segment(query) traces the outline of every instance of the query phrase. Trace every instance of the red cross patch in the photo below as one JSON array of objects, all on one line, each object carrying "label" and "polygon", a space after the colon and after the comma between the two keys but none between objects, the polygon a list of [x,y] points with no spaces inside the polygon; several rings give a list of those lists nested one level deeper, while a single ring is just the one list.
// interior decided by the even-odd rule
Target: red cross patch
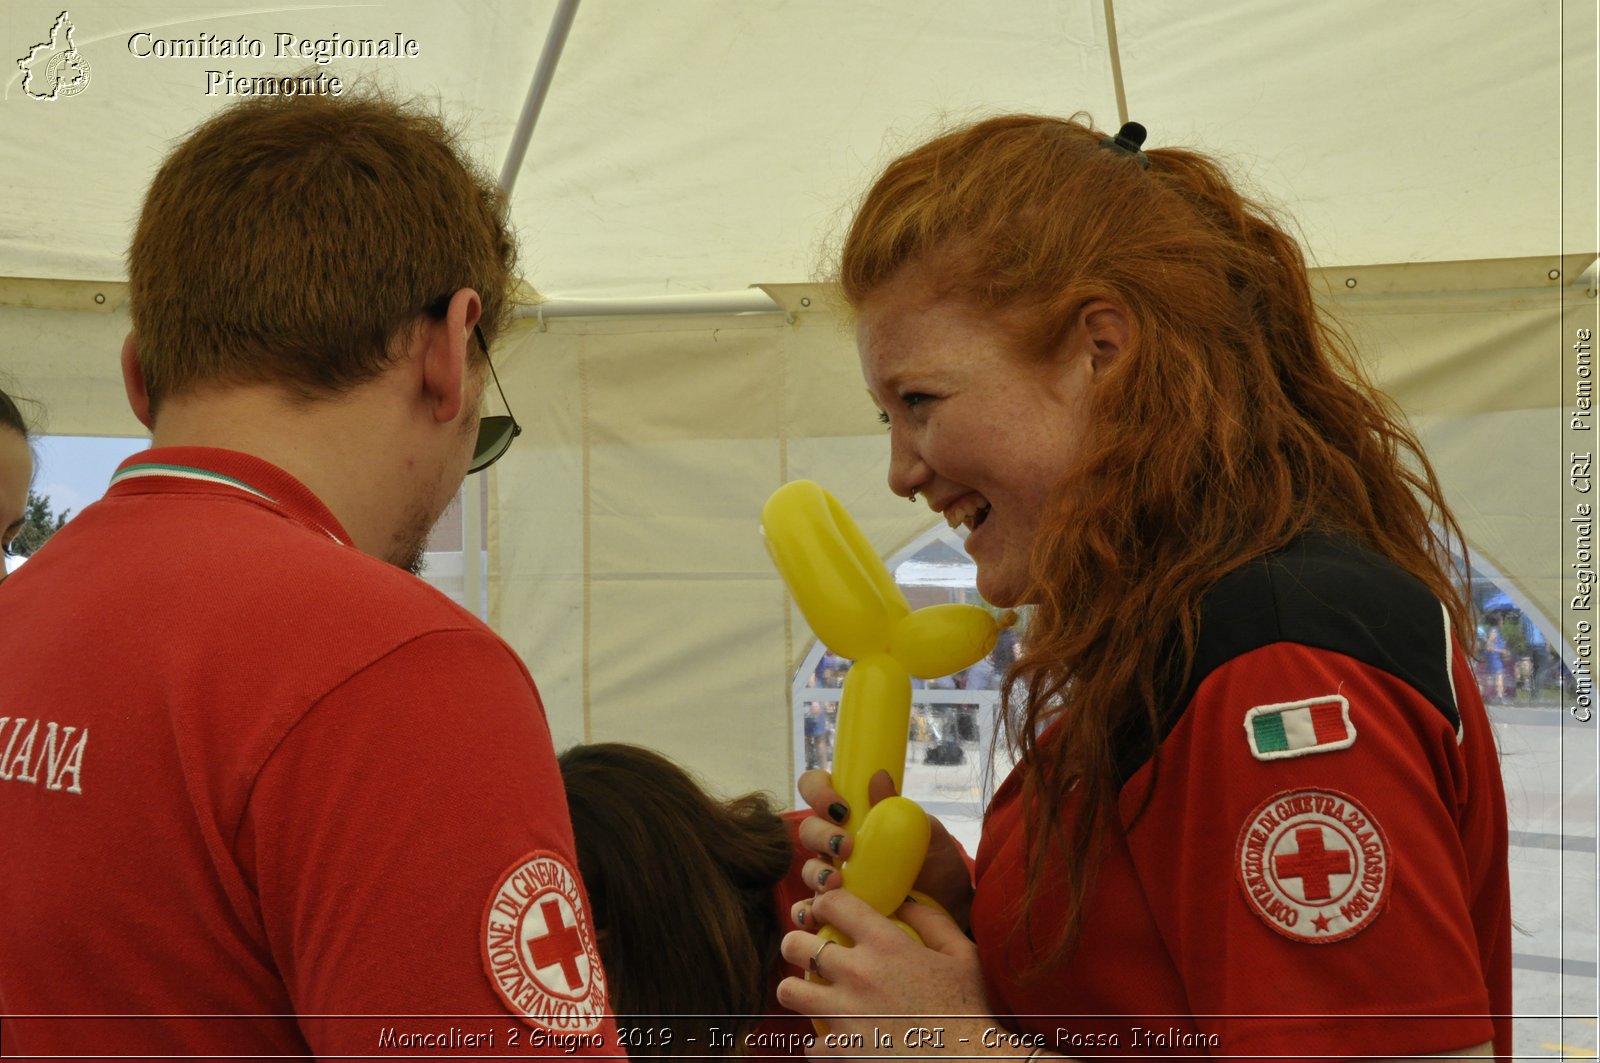
[{"label": "red cross patch", "polygon": [[605,1018],[607,1002],[605,978],[580,880],[567,861],[556,853],[540,851],[522,858],[505,873],[491,894],[482,922],[483,962],[490,981],[507,1006],[529,1024],[562,1033],[584,1033],[596,1030]]},{"label": "red cross patch", "polygon": [[1239,833],[1236,857],[1238,880],[1249,907],[1273,930],[1299,942],[1324,943],[1349,937],[1368,927],[1386,905],[1392,869],[1386,842],[1377,821],[1355,799],[1334,790],[1286,790],[1266,800],[1252,812]]}]

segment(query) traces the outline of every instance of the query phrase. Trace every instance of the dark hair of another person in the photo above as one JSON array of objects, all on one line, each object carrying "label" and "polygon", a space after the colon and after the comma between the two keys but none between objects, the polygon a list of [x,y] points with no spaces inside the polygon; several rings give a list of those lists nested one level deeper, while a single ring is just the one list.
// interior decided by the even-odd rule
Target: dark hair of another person
[{"label": "dark hair of another person", "polygon": [[24,440],[28,440],[31,435],[27,421],[14,400],[4,390],[0,388],[0,427],[7,428],[13,430],[22,436]]},{"label": "dark hair of another person", "polygon": [[673,1033],[669,1043],[629,1046],[629,1055],[719,1054],[712,1027],[733,1035],[727,1054],[742,1054],[744,1036],[758,1024],[765,1010],[782,933],[772,892],[789,871],[795,854],[788,828],[764,794],[753,793],[724,802],[711,797],[682,769],[658,753],[631,745],[603,743],[573,747],[560,756],[582,878],[592,904],[612,1004],[620,1025]]},{"label": "dark hair of another person", "polygon": [[[1106,827],[1119,813],[1118,753],[1158,758],[1163,719],[1190,678],[1202,598],[1223,575],[1313,530],[1358,541],[1422,581],[1447,607],[1462,645],[1470,645],[1470,612],[1452,573],[1449,544],[1465,545],[1430,464],[1392,402],[1365,379],[1345,338],[1316,310],[1302,249],[1265,208],[1241,196],[1214,161],[1176,147],[1147,149],[1148,171],[1083,121],[1016,114],[985,120],[936,138],[890,164],[865,197],[844,243],[840,281],[854,307],[911,263],[931,271],[939,294],[987,313],[1027,358],[1053,358],[1083,306],[1102,298],[1125,310],[1131,336],[1092,400],[1081,459],[1058,483],[1032,556],[1031,617],[1025,653],[1007,677],[1008,733],[1030,767],[1024,803],[1030,846],[1024,908],[1068,878],[1069,908],[1052,957],[1064,956],[1076,941]],[[1068,832],[1061,811],[1072,787],[1079,807]]]},{"label": "dark hair of another person", "polygon": [[264,95],[227,107],[196,129],[166,158],[148,190],[128,255],[130,310],[152,411],[166,398],[206,384],[276,383],[304,400],[338,394],[380,374],[391,363],[397,338],[420,322],[424,308],[466,286],[480,293],[483,331],[492,340],[501,325],[510,297],[516,250],[499,184],[471,163],[441,119],[420,105],[392,100],[373,90],[334,95]]}]

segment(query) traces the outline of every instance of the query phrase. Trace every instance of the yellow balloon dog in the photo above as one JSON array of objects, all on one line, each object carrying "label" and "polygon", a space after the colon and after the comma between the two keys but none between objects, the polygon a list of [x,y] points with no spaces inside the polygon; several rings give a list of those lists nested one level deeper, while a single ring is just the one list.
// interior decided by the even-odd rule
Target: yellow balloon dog
[{"label": "yellow balloon dog", "polygon": [[[911,676],[931,680],[973,665],[992,651],[1002,625],[980,606],[947,603],[913,611],[852,517],[828,491],[812,481],[798,480],[777,489],[762,510],[762,528],[769,555],[815,634],[832,651],[855,662],[846,675],[839,712],[832,783],[852,811],[843,825],[855,835],[851,858],[840,866],[841,884],[887,917],[905,901],[926,857],[930,831],[926,813],[913,801],[896,795],[869,807],[868,782],[880,769],[889,772],[897,793],[902,790],[911,700]],[[849,948],[850,939],[829,925],[819,935]],[[921,941],[911,927],[900,921],[901,929]]]}]

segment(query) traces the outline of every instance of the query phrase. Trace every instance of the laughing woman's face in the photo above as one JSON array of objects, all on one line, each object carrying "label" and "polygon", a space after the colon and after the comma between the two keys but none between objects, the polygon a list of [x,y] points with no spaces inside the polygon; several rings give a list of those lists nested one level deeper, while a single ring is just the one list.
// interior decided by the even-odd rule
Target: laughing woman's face
[{"label": "laughing woman's face", "polygon": [[1057,483],[1072,469],[1082,450],[1090,394],[1126,341],[1125,316],[1106,302],[1091,303],[1082,310],[1060,349],[1044,359],[1015,349],[991,314],[937,296],[916,267],[909,267],[866,298],[858,309],[857,339],[864,379],[891,435],[890,488],[900,495],[918,494],[953,527],[967,528],[966,549],[978,567],[977,587],[985,599],[998,607],[1026,604],[1031,550]]}]

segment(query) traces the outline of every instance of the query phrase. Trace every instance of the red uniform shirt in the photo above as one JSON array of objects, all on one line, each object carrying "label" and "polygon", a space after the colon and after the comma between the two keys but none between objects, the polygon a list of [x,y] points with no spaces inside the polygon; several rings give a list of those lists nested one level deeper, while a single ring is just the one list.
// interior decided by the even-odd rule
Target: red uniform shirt
[{"label": "red uniform shirt", "polygon": [[8,637],[0,651],[0,827],[6,853],[0,873],[0,1012],[7,1055],[429,1054],[615,1052],[615,1037],[550,737],[534,684],[515,654],[479,621],[413,576],[355,550],[326,506],[286,473],[246,454],[176,447],[138,455],[123,466],[105,499],[85,509],[0,590]]},{"label": "red uniform shirt", "polygon": [[1076,953],[1039,971],[1064,911],[1064,896],[1047,894],[1030,913],[1019,911],[1025,873],[1019,778],[1014,774],[999,790],[984,824],[973,918],[992,1006],[1060,1052],[1293,1057],[1393,1056],[1466,1047],[1493,1040],[1498,1055],[1510,1056],[1510,919],[1505,808],[1494,739],[1469,666],[1449,639],[1442,608],[1415,581],[1373,555],[1330,540],[1311,539],[1227,578],[1207,600],[1194,682],[1164,739],[1159,764],[1128,765],[1119,822],[1109,833]]}]

